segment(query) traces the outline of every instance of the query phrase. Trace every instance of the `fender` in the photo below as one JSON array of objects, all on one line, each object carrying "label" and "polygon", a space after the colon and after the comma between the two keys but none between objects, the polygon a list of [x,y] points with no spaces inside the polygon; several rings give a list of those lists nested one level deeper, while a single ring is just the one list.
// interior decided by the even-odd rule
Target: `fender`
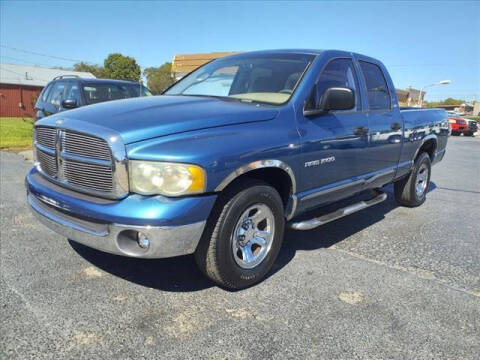
[{"label": "fender", "polygon": [[266,168],[279,168],[285,171],[289,175],[292,185],[292,194],[296,194],[296,179],[293,171],[289,165],[284,162],[280,160],[272,159],[268,159],[264,160],[260,160],[249,163],[238,168],[227,176],[215,189],[215,191],[221,191],[227,187],[230,183],[238,177],[246,173],[257,169]]},{"label": "fender", "polygon": [[422,140],[420,145],[415,152],[413,159],[416,159],[421,149],[426,142],[430,140],[434,140],[434,147],[433,156],[435,156],[436,148],[437,150],[438,142],[437,135],[432,133],[428,134],[430,135],[425,136]]}]

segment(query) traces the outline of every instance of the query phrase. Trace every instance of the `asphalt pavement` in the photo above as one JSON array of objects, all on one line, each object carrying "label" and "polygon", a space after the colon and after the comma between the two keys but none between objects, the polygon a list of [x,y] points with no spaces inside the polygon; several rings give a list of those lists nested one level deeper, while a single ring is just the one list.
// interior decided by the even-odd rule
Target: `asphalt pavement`
[{"label": "asphalt pavement", "polygon": [[310,231],[288,231],[283,248],[273,270],[265,281],[247,290],[232,292],[216,287],[199,273],[191,256],[157,260],[140,260],[105,254],[66,240],[39,224],[30,213],[25,202],[24,177],[31,164],[15,153],[1,152],[0,207],[1,215],[0,359],[116,358],[243,359],[478,359],[480,355],[480,138],[450,137],[445,160],[433,168],[432,182],[426,203],[415,209],[398,207],[393,199],[391,186],[387,190],[390,196],[384,203]]}]

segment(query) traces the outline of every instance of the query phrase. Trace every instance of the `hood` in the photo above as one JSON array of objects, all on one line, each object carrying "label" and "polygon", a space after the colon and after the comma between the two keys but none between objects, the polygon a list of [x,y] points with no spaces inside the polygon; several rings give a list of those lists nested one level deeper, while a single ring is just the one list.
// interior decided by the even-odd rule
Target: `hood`
[{"label": "hood", "polygon": [[194,130],[258,121],[264,121],[273,119],[279,111],[269,106],[250,104],[234,101],[213,98],[186,96],[154,96],[106,102],[99,104],[87,106],[49,117],[50,121],[54,119],[72,119],[112,129],[119,133],[126,144],[162,136]]}]

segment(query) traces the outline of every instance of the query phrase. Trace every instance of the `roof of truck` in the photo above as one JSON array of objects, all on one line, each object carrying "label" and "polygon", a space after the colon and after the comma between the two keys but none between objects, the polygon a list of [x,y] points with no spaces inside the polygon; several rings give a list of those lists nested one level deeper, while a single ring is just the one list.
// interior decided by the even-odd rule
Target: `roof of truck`
[{"label": "roof of truck", "polygon": [[244,52],[231,55],[225,57],[238,57],[247,56],[253,54],[268,54],[283,53],[298,54],[313,55],[315,56],[328,53],[335,56],[348,56],[355,55],[360,57],[374,59],[370,57],[362,54],[356,53],[349,51],[330,49],[326,49],[322,50],[318,49],[276,49],[272,50],[264,50]]}]

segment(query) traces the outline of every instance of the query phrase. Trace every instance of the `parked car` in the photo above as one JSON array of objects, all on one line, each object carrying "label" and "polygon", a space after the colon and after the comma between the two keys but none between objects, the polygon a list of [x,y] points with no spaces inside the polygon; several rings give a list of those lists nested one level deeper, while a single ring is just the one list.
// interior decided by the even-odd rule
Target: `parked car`
[{"label": "parked car", "polygon": [[451,135],[457,136],[465,132],[468,128],[466,120],[462,118],[456,117],[449,117],[449,121],[451,126]]},{"label": "parked car", "polygon": [[[399,204],[409,207],[420,206],[425,200],[429,187],[432,165],[443,159],[448,139],[448,116],[442,109],[400,109],[392,81],[384,65],[371,57],[344,51],[282,50],[238,54],[213,61],[199,68],[172,86],[161,96],[117,101],[85,107],[45,118],[35,124],[35,165],[26,176],[28,200],[34,215],[44,224],[63,236],[90,247],[115,254],[143,258],[163,258],[193,253],[200,269],[213,281],[226,288],[241,289],[259,282],[270,270],[280,250],[286,224],[295,230],[308,230],[384,201],[387,196],[381,187],[394,182],[395,197]],[[309,215],[309,210],[336,203],[338,207],[323,216]],[[350,204],[340,204],[336,202],[348,198]]]},{"label": "parked car", "polygon": [[68,75],[54,78],[51,82],[47,84],[40,94],[35,105],[36,115],[36,120],[62,111],[96,103],[114,100],[136,97],[151,96],[151,92],[145,87],[137,82],[108,79],[86,79]]},{"label": "parked car", "polygon": [[477,121],[465,118],[464,120],[465,120],[467,124],[467,128],[463,131],[464,136],[474,136],[474,135],[478,130],[478,125]]}]

